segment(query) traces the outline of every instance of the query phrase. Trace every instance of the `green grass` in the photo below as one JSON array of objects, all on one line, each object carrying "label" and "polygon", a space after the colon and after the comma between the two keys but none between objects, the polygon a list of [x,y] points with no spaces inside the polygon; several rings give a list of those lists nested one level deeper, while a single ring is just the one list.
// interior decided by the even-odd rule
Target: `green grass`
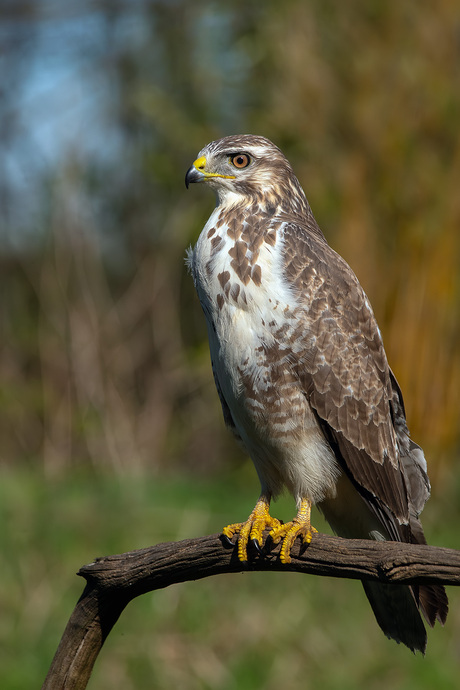
[{"label": "green grass", "polygon": [[[430,631],[428,650],[425,658],[387,640],[379,630],[358,582],[279,573],[246,573],[181,584],[139,598],[128,606],[110,635],[97,662],[88,688],[95,690],[164,690],[177,689],[266,690],[320,688],[324,690],[386,689],[399,690],[447,689],[458,687],[460,648],[459,594],[450,587],[451,610],[446,627]],[[66,623],[85,583],[75,575],[79,567],[99,555],[121,552],[162,541],[180,539],[217,531],[227,522],[246,517],[257,496],[257,483],[250,469],[216,483],[196,479],[145,477],[120,479],[88,473],[72,474],[61,480],[47,480],[37,473],[3,471],[0,488],[0,548],[1,552],[0,623],[0,687],[11,690],[40,687]],[[458,492],[454,487],[442,506],[433,499],[424,519],[429,538],[437,544],[458,547]],[[276,504],[273,513],[286,519],[294,507],[287,498]]]}]

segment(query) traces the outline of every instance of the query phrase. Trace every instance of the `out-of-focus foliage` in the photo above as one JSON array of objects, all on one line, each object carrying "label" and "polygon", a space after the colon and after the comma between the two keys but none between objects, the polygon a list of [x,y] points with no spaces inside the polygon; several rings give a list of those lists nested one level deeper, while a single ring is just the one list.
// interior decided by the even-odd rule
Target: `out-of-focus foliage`
[{"label": "out-of-focus foliage", "polygon": [[183,261],[186,247],[194,241],[214,202],[201,187],[185,192],[182,176],[200,148],[211,139],[234,132],[262,133],[274,140],[288,155],[306,191],[316,217],[332,245],[348,259],[369,294],[384,336],[389,360],[401,384],[413,436],[429,451],[431,476],[445,470],[459,443],[460,363],[459,273],[460,249],[460,6],[448,0],[430,3],[334,2],[327,0],[268,2],[105,1],[29,2],[20,0],[2,5],[0,78],[1,212],[0,456],[2,464],[40,463],[51,473],[82,463],[119,470],[182,467],[211,470],[236,454],[223,425],[210,371],[204,322]]},{"label": "out-of-focus foliage", "polygon": [[[458,484],[452,461],[459,449],[460,365],[460,142],[460,4],[447,0],[434,3],[312,0],[235,0],[231,4],[209,0],[2,0],[0,14],[0,504],[2,579],[0,590],[0,686],[30,688],[43,678],[82,584],[70,579],[79,566],[99,554],[136,548],[158,540],[194,536],[248,515],[258,487],[251,465],[226,473],[241,457],[224,427],[210,367],[204,320],[184,263],[185,248],[194,242],[214,203],[209,191],[198,186],[186,192],[183,182],[185,171],[208,140],[236,132],[260,133],[274,140],[289,156],[325,235],[355,269],[374,306],[392,366],[402,386],[412,433],[428,452],[430,477],[448,483],[442,503],[433,501],[424,522],[430,541],[458,546]],[[130,605],[107,642],[93,678],[94,687],[295,688],[452,688],[457,684],[460,621],[453,591],[447,626],[432,631],[425,661],[383,639],[357,583],[303,577],[287,588],[285,575],[257,578],[253,572],[245,582],[213,578],[199,585],[170,588]],[[191,492],[187,471],[209,475],[216,469],[212,482],[195,479]],[[275,514],[290,519],[293,506],[280,504]],[[182,478],[165,478],[167,470],[181,469]],[[438,532],[429,530],[434,510]]]},{"label": "out-of-focus foliage", "polygon": [[[457,688],[460,630],[460,593],[457,586],[449,589],[450,611],[446,626],[430,630],[426,657],[411,654],[407,648],[383,637],[359,582],[287,573],[247,572],[174,585],[142,596],[129,604],[109,636],[96,663],[87,690],[278,690],[283,687],[292,690],[388,690],[453,690]],[[15,530],[0,530],[2,562],[0,597],[0,688],[7,690],[28,690],[41,686],[67,620],[85,584],[73,573],[97,554],[122,552],[164,540],[184,539],[218,531],[230,517],[250,513],[258,481],[242,482],[239,468],[222,481],[194,477],[192,493],[188,477],[120,477],[114,473],[68,472],[44,482],[40,471],[3,472],[0,487],[0,525],[8,520]],[[459,487],[452,482],[446,489],[442,506],[434,503],[424,523],[429,539],[446,546],[458,547]],[[292,516],[292,501],[283,499],[276,504],[276,515],[287,519]],[[436,532],[430,529],[430,519],[437,513]],[[321,530],[323,523],[316,515],[315,524]]]}]

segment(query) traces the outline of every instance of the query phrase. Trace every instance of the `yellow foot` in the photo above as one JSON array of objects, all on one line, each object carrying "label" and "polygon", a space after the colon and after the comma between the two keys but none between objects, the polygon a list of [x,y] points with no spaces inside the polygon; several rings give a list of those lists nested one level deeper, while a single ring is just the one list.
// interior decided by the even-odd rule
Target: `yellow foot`
[{"label": "yellow foot", "polygon": [[311,503],[306,499],[302,499],[299,510],[296,517],[290,522],[273,528],[270,533],[269,536],[274,544],[278,543],[282,540],[280,555],[281,562],[286,564],[291,562],[291,558],[290,553],[296,537],[302,537],[303,544],[307,545],[311,542],[312,534],[317,531],[311,524]]},{"label": "yellow foot", "polygon": [[245,522],[230,524],[223,529],[223,534],[231,541],[235,534],[238,534],[238,557],[240,561],[245,562],[248,560],[247,549],[249,540],[253,541],[259,550],[262,543],[262,536],[265,529],[270,527],[272,531],[282,528],[282,524],[278,519],[274,518],[269,515],[269,506],[270,500],[265,496],[261,496],[255,506],[249,517]]}]

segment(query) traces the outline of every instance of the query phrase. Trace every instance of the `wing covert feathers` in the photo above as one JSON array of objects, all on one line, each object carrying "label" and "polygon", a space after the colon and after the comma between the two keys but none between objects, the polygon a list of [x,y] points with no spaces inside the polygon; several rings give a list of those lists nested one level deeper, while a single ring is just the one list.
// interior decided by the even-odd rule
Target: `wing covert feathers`
[{"label": "wing covert feathers", "polygon": [[[305,319],[305,329],[311,335],[298,359],[298,375],[325,436],[346,473],[392,540],[417,543],[426,543],[418,516],[430,494],[430,488],[423,451],[409,437],[401,391],[387,361],[380,332],[368,300],[352,270],[321,238],[294,222],[285,227],[285,273],[295,286],[297,299],[306,304],[299,317]],[[419,609],[430,626],[437,620],[444,624],[449,606],[443,586],[400,587],[363,581],[363,585],[379,625],[387,636],[405,644],[413,651],[425,651],[427,638]]]},{"label": "wing covert feathers", "polygon": [[305,330],[310,336],[298,358],[298,373],[306,393],[327,438],[337,452],[344,468],[356,483],[388,507],[401,523],[407,523],[409,518],[407,492],[400,464],[395,428],[388,422],[391,416],[390,405],[393,394],[389,369],[380,333],[367,298],[350,268],[327,244],[306,233],[302,227],[292,223],[286,227],[284,237],[286,274],[295,286],[297,298],[305,307],[297,317],[305,321]]}]

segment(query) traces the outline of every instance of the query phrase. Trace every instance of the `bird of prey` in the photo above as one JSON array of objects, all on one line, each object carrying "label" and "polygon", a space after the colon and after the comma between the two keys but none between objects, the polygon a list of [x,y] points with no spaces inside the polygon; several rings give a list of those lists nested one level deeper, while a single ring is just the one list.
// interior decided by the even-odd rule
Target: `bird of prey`
[{"label": "bird of prey", "polygon": [[[350,266],[330,247],[317,224],[300,183],[280,149],[263,136],[237,135],[214,141],[205,146],[187,172],[185,184],[204,182],[215,191],[218,201],[193,250],[189,250],[188,261],[207,324],[213,372],[226,423],[243,444],[254,463],[261,485],[261,494],[247,521],[228,525],[222,532],[230,539],[237,537],[239,559],[246,562],[249,540],[260,548],[264,529],[273,543],[281,542],[280,560],[289,564],[291,547],[298,536],[308,545],[314,531],[310,521],[311,506],[315,503],[338,536],[426,544],[419,516],[431,492],[423,450],[409,438],[401,390],[387,361],[381,335],[368,299]],[[448,606],[444,589],[440,585],[397,586],[363,580],[364,589],[380,626],[387,636],[424,653],[427,639],[420,611],[430,626],[445,622]],[[286,488],[296,500],[298,511],[293,521],[284,524],[269,514],[269,504]]]}]

